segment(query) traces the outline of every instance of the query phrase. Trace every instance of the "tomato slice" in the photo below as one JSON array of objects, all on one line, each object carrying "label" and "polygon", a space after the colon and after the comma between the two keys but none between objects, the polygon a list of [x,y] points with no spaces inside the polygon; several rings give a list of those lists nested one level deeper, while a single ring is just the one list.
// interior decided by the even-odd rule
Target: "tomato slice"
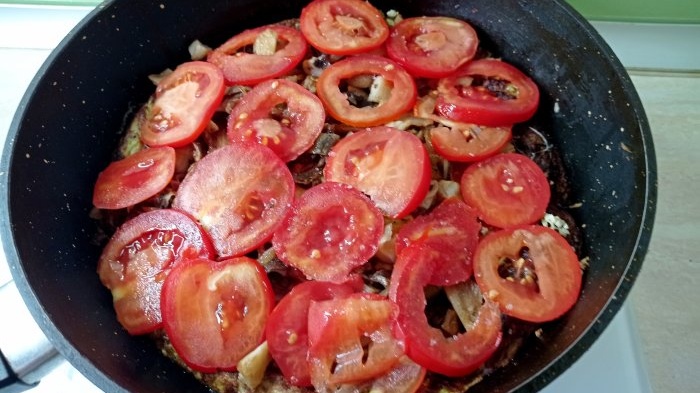
[{"label": "tomato slice", "polygon": [[397,331],[404,336],[407,355],[415,362],[431,371],[451,377],[464,376],[476,370],[496,351],[501,339],[501,315],[497,304],[485,298],[472,325],[466,327],[466,332],[446,337],[441,330],[430,325],[425,312],[427,302],[424,290],[431,280],[438,260],[434,257],[437,251],[418,243],[406,247],[397,257],[406,261],[401,263],[405,268],[392,271],[390,296],[399,308],[396,326]]},{"label": "tomato slice", "polygon": [[238,257],[217,262],[201,258],[184,261],[173,269],[163,285],[161,303],[164,329],[174,348],[183,361],[194,370],[203,372],[228,371],[235,370],[237,362],[263,341],[266,321],[274,306],[274,295],[271,285],[263,268],[254,260],[247,257]]},{"label": "tomato slice", "polygon": [[[359,55],[344,59],[332,64],[321,73],[317,81],[317,94],[323,103],[329,115],[341,122],[356,127],[367,127],[381,125],[397,118],[412,109],[417,96],[417,91],[413,78],[398,64],[389,59],[373,55]],[[362,94],[348,90],[348,81],[363,76],[371,77],[373,81],[368,93]]]},{"label": "tomato slice", "polygon": [[284,79],[273,79],[259,84],[246,94],[238,104],[232,109],[228,124],[228,138],[232,141],[256,141],[271,148],[283,161],[287,162],[293,160],[313,145],[323,128],[325,120],[325,113],[322,102],[313,94],[298,84]]},{"label": "tomato slice", "polygon": [[438,96],[436,110],[443,116],[458,121],[490,126],[507,126],[530,119],[536,111],[539,103],[539,90],[536,84],[527,76],[513,66],[503,61],[492,59],[480,59],[467,63],[453,74],[440,80],[438,84]]},{"label": "tomato slice", "polygon": [[288,382],[296,386],[311,386],[310,368],[307,361],[308,347],[308,310],[312,301],[328,300],[341,297],[345,297],[361,289],[350,284],[337,284],[315,281],[307,281],[296,286],[280,300],[269,317],[266,327],[266,333],[270,354]]},{"label": "tomato slice", "polygon": [[93,206],[102,209],[119,209],[128,207],[144,201],[162,191],[170,182],[174,174],[176,158],[175,150],[170,147],[161,147],[142,150],[121,160],[110,163],[107,168],[98,175],[93,193]]},{"label": "tomato slice", "polygon": [[308,325],[309,329],[309,357],[312,382],[317,391],[326,391],[342,384],[364,381],[384,374],[397,364],[403,353],[403,344],[392,334],[392,327],[396,311],[395,305],[383,296],[366,293],[357,293],[344,298],[321,301],[312,301],[309,307]]},{"label": "tomato slice", "polygon": [[221,103],[225,89],[223,74],[218,68],[201,60],[180,64],[174,71],[159,82],[152,103],[146,108],[146,115],[140,118],[141,140],[148,146],[166,146],[178,147],[183,146],[195,140],[203,131],[209,123],[213,114]]},{"label": "tomato slice", "polygon": [[475,278],[484,293],[498,303],[502,312],[517,318],[533,322],[544,322],[558,318],[566,312],[575,304],[581,288],[582,274],[578,258],[570,245],[559,233],[549,228],[537,225],[494,231],[482,239],[475,253]]},{"label": "tomato slice", "polygon": [[400,254],[408,245],[418,242],[439,252],[437,257],[439,260],[433,276],[429,283],[437,286],[453,285],[468,280],[472,275],[473,270],[472,261],[474,251],[478,242],[481,226],[474,211],[459,198],[455,197],[445,200],[428,214],[419,216],[402,227],[397,235],[396,248],[396,254]]},{"label": "tomato slice", "polygon": [[369,196],[376,205],[385,215],[395,218],[401,218],[415,209],[425,197],[429,189],[431,176],[430,160],[427,151],[419,139],[411,133],[388,127],[381,126],[358,131],[340,140],[330,151],[324,171],[325,179],[352,185]]},{"label": "tomato slice", "polygon": [[[283,76],[296,67],[304,58],[308,49],[308,45],[301,32],[294,28],[277,24],[273,24],[243,31],[236,35],[208,54],[207,60],[219,67],[222,71],[227,85],[254,85],[267,79]],[[253,54],[246,51],[253,46]]]},{"label": "tomato slice", "polygon": [[337,282],[345,282],[353,269],[362,265],[377,251],[384,227],[383,215],[366,196],[350,185],[333,182],[325,182],[309,189],[295,202],[292,211],[281,228],[274,235],[272,241],[277,256],[286,264],[297,268],[309,279]]},{"label": "tomato slice", "polygon": [[371,381],[358,384],[349,384],[343,385],[335,390],[334,393],[380,392],[403,393],[416,393],[421,386],[426,376],[426,369],[411,360],[406,356],[402,356],[398,363],[386,373],[376,378]]},{"label": "tomato slice", "polygon": [[395,25],[386,44],[387,55],[400,64],[410,73],[417,77],[437,78],[446,77],[473,58],[477,50],[479,41],[476,31],[466,22],[448,17],[430,17],[425,16],[404,19]]},{"label": "tomato slice", "polygon": [[463,127],[449,127],[441,126],[433,128],[429,131],[429,137],[432,145],[437,153],[444,158],[451,161],[466,162],[480,161],[501,151],[504,147],[512,138],[512,134],[511,127],[489,127],[470,124]]},{"label": "tomato slice", "polygon": [[504,228],[533,223],[544,216],[551,194],[549,184],[545,174],[536,163],[526,156],[515,153],[506,153],[494,156],[469,166],[465,171],[461,179],[461,192],[465,202],[477,210],[480,218],[488,224],[500,228]]},{"label": "tomato slice", "polygon": [[269,240],[275,230],[279,227],[291,206],[294,192],[294,182],[290,171],[274,152],[265,146],[255,143],[232,143],[208,154],[194,165],[182,181],[173,206],[192,214],[208,232],[220,257],[243,255]]},{"label": "tomato slice", "polygon": [[162,324],[160,302],[161,288],[166,277],[181,258],[212,257],[214,253],[210,240],[194,220],[186,214],[175,210],[165,209],[145,212],[124,223],[114,234],[103,250],[99,260],[97,269],[101,282],[112,292],[117,318],[124,328],[132,335],[145,334],[160,328]]},{"label": "tomato slice", "polygon": [[389,29],[382,13],[368,2],[360,0],[315,0],[302,9],[300,20],[300,29],[310,44],[322,52],[337,55],[348,55],[371,51],[380,47],[389,35]]}]

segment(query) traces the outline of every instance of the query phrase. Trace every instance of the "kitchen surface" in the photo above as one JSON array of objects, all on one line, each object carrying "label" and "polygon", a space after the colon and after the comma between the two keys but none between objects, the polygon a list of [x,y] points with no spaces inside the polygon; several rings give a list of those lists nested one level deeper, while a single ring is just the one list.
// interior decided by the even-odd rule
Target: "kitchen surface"
[{"label": "kitchen surface", "polygon": [[[546,392],[695,392],[700,385],[697,369],[700,364],[700,309],[698,302],[700,295],[700,186],[700,93],[700,25],[597,22],[595,25],[628,69],[644,105],[652,130],[657,157],[659,185],[656,220],[650,246],[641,272],[625,305],[599,340],[576,364],[546,388]],[[14,113],[25,89],[51,50],[91,8],[85,7],[31,7],[0,5],[0,141],[3,145]],[[99,391],[64,361],[31,392],[95,392]],[[12,277],[0,249],[0,288],[7,287]],[[0,324],[8,324],[5,318]]]}]

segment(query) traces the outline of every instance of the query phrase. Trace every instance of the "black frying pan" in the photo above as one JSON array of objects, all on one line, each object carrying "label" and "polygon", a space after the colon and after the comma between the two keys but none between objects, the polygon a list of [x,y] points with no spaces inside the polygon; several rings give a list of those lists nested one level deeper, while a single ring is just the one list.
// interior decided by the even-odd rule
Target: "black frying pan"
[{"label": "black frying pan", "polygon": [[[297,16],[304,0],[143,1],[136,2],[115,0],[98,7],[62,42],[40,70],[21,103],[10,130],[2,158],[0,195],[4,248],[18,286],[36,320],[60,352],[99,387],[108,392],[207,392],[201,384],[163,356],[147,338],[129,337],[116,321],[109,292],[101,286],[95,271],[100,250],[93,240],[95,224],[89,217],[92,187],[98,172],[106,166],[129,116],[154,89],[146,76],[188,60],[187,45],[196,38],[214,47],[242,29]],[[494,372],[470,392],[536,391],[567,369],[594,342],[618,310],[639,271],[649,240],[656,202],[656,165],[650,131],[640,100],[625,70],[594,29],[562,0],[374,1],[379,9],[400,9],[404,15],[451,15],[471,22],[480,34],[482,44],[531,75],[541,88],[542,103],[532,125],[548,133],[563,154],[576,201],[583,202],[575,217],[584,227],[584,254],[591,258],[580,301],[564,318],[545,326],[542,340],[531,339],[509,365]]]}]

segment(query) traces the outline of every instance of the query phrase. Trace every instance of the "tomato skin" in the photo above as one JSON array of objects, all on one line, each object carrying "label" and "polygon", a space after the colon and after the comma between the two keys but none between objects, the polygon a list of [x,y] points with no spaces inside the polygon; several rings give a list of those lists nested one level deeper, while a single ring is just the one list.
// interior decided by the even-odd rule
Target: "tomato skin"
[{"label": "tomato skin", "polygon": [[[257,84],[232,110],[229,118],[227,135],[230,141],[256,141],[271,148],[283,161],[287,162],[293,160],[313,145],[323,128],[325,120],[325,114],[322,103],[315,95],[296,83],[282,79],[274,79]],[[272,117],[271,113],[275,107],[281,104],[285,105],[282,121]]]},{"label": "tomato skin", "polygon": [[120,323],[132,335],[146,334],[160,328],[162,324],[160,305],[160,296],[163,282],[170,271],[181,259],[199,257],[208,258],[214,256],[214,249],[208,237],[193,219],[185,213],[170,209],[164,209],[144,212],[121,225],[104,248],[98,263],[97,271],[102,283],[112,291],[115,310]]},{"label": "tomato skin", "polygon": [[176,157],[174,148],[162,147],[142,150],[121,160],[112,162],[99,174],[94,187],[92,204],[99,209],[119,209],[128,207],[144,201],[162,191],[170,182],[174,174]]},{"label": "tomato skin", "polygon": [[386,43],[387,55],[400,64],[410,73],[416,77],[439,78],[448,76],[475,56],[479,41],[476,31],[466,22],[448,17],[430,17],[424,16],[404,19],[395,25]]},{"label": "tomato skin", "polygon": [[225,91],[223,75],[219,69],[211,64],[201,61],[193,61],[179,65],[172,73],[161,80],[156,89],[153,102],[140,124],[141,130],[141,139],[147,146],[165,146],[180,147],[188,144],[197,139],[209,123],[212,116],[221,102]]},{"label": "tomato skin", "polygon": [[439,252],[436,256],[439,260],[429,284],[441,286],[452,285],[468,280],[472,276],[473,268],[472,264],[473,254],[478,242],[481,226],[478,221],[475,211],[458,198],[454,197],[444,201],[429,213],[417,217],[403,226],[397,235],[396,248],[396,255],[400,254],[409,245],[418,242]]},{"label": "tomato skin", "polygon": [[[273,24],[243,31],[236,35],[214,50],[207,56],[207,61],[219,67],[222,71],[227,85],[244,85],[251,86],[268,79],[283,76],[299,64],[304,58],[308,49],[308,44],[300,32],[293,28],[277,24]],[[282,49],[277,48],[272,56],[245,52],[241,50],[248,46],[253,45],[260,34],[267,31],[271,32],[277,36],[278,41],[283,39],[286,43]]]},{"label": "tomato skin", "polygon": [[439,127],[434,128],[429,131],[429,137],[432,145],[437,153],[444,158],[451,161],[464,162],[472,162],[479,161],[496,154],[501,151],[504,147],[512,138],[512,132],[511,127],[504,126],[500,127],[489,127],[474,125],[467,125],[463,131],[456,128]]},{"label": "tomato skin", "polygon": [[352,270],[362,265],[377,251],[384,227],[383,215],[364,194],[347,184],[332,182],[324,182],[307,190],[296,202],[280,230],[275,232],[272,241],[276,254],[284,263],[298,269],[310,279],[340,283],[347,281]]},{"label": "tomato skin", "polygon": [[266,335],[270,352],[272,357],[288,382],[296,386],[311,386],[311,379],[309,365],[307,361],[308,345],[308,310],[311,302],[344,297],[362,289],[352,284],[338,284],[316,281],[306,281],[296,286],[280,300],[270,315],[266,327]]},{"label": "tomato skin", "polygon": [[287,167],[272,150],[260,144],[240,142],[222,147],[206,155],[190,170],[181,183],[173,206],[189,213],[198,220],[210,235],[220,257],[239,256],[251,251],[270,239],[275,230],[279,227],[290,208],[294,195],[294,183],[291,173]]},{"label": "tomato skin", "polygon": [[[442,116],[461,122],[472,123],[489,126],[508,126],[530,119],[536,111],[539,103],[539,90],[536,84],[527,76],[510,64],[496,59],[480,59],[467,63],[453,74],[440,80],[438,84],[438,94],[436,109]],[[471,78],[477,79],[481,77],[506,82],[512,91],[517,91],[513,98],[504,99],[498,94],[491,92],[486,86],[462,86],[461,81]]]},{"label": "tomato skin", "polygon": [[205,372],[214,372],[219,370],[234,371],[238,361],[263,341],[266,321],[274,306],[274,294],[270,283],[264,270],[257,261],[246,257],[239,257],[217,262],[201,258],[184,261],[173,269],[163,285],[161,301],[164,328],[175,350],[185,363],[194,370]]},{"label": "tomato skin", "polygon": [[337,55],[351,55],[371,51],[380,47],[389,35],[389,29],[382,13],[368,2],[359,0],[314,0],[302,9],[300,20],[300,29],[310,44],[322,52]]},{"label": "tomato skin", "polygon": [[460,182],[462,196],[465,202],[476,209],[481,219],[488,224],[500,228],[507,228],[535,222],[543,217],[551,196],[551,191],[546,176],[536,163],[526,156],[515,153],[504,153],[489,158],[469,166],[464,172]]},{"label": "tomato skin", "polygon": [[[582,280],[582,273],[577,256],[567,241],[558,233],[552,229],[537,225],[526,226],[496,231],[488,234],[480,243],[475,253],[475,278],[483,293],[490,293],[494,301],[498,303],[502,312],[513,317],[532,322],[544,322],[556,319],[569,310],[577,302]],[[534,264],[531,268],[536,275],[536,289],[530,284],[523,285],[518,277],[511,281],[501,276],[499,269],[505,257],[514,262],[523,257],[522,248],[527,248],[526,260],[530,260]]]},{"label": "tomato skin", "polygon": [[370,198],[385,215],[394,218],[404,217],[416,208],[425,197],[429,189],[431,176],[430,160],[427,151],[419,139],[411,133],[388,127],[381,126],[358,131],[340,140],[330,151],[324,173],[326,180],[349,184],[367,194]]},{"label": "tomato skin", "polygon": [[408,260],[400,263],[405,267],[393,271],[391,280],[390,297],[398,307],[399,311],[395,327],[396,331],[404,337],[407,355],[415,362],[433,372],[452,377],[464,376],[478,369],[495,351],[500,343],[502,334],[501,330],[502,324],[498,305],[486,298],[473,325],[464,333],[447,338],[443,334],[441,330],[430,326],[424,311],[427,303],[423,288],[430,282],[437,260],[434,255],[436,251],[419,243],[408,246],[397,258]]},{"label": "tomato skin", "polygon": [[[368,380],[384,374],[397,364],[403,354],[403,343],[392,334],[392,326],[396,313],[396,306],[384,296],[367,293],[358,293],[343,298],[314,302],[309,305],[309,358],[312,382],[319,392],[345,384]],[[362,340],[368,340],[371,342],[363,346]]]},{"label": "tomato skin", "polygon": [[[341,122],[356,127],[368,127],[381,125],[397,118],[411,110],[415,102],[417,95],[416,85],[412,77],[397,63],[389,59],[373,55],[357,55],[335,62],[321,73],[317,81],[317,94],[323,103],[329,115]],[[375,106],[356,107],[349,102],[345,93],[340,88],[347,79],[363,75],[378,75],[385,79],[391,86],[390,96]]]}]

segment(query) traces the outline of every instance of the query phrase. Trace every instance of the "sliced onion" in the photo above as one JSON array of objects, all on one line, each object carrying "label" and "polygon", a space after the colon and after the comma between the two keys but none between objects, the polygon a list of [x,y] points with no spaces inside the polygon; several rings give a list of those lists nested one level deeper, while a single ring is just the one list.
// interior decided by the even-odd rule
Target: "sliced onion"
[{"label": "sliced onion", "polygon": [[478,315],[483,302],[483,296],[478,286],[472,280],[455,285],[445,287],[445,292],[462,325],[467,329],[473,325]]},{"label": "sliced onion", "polygon": [[265,341],[244,357],[237,363],[237,369],[239,373],[240,381],[251,389],[255,389],[263,381],[267,367],[272,359],[268,347],[267,341]]},{"label": "sliced onion", "polygon": [[273,55],[277,50],[277,33],[270,29],[266,29],[257,36],[255,41],[253,45],[253,53],[257,55]]}]

